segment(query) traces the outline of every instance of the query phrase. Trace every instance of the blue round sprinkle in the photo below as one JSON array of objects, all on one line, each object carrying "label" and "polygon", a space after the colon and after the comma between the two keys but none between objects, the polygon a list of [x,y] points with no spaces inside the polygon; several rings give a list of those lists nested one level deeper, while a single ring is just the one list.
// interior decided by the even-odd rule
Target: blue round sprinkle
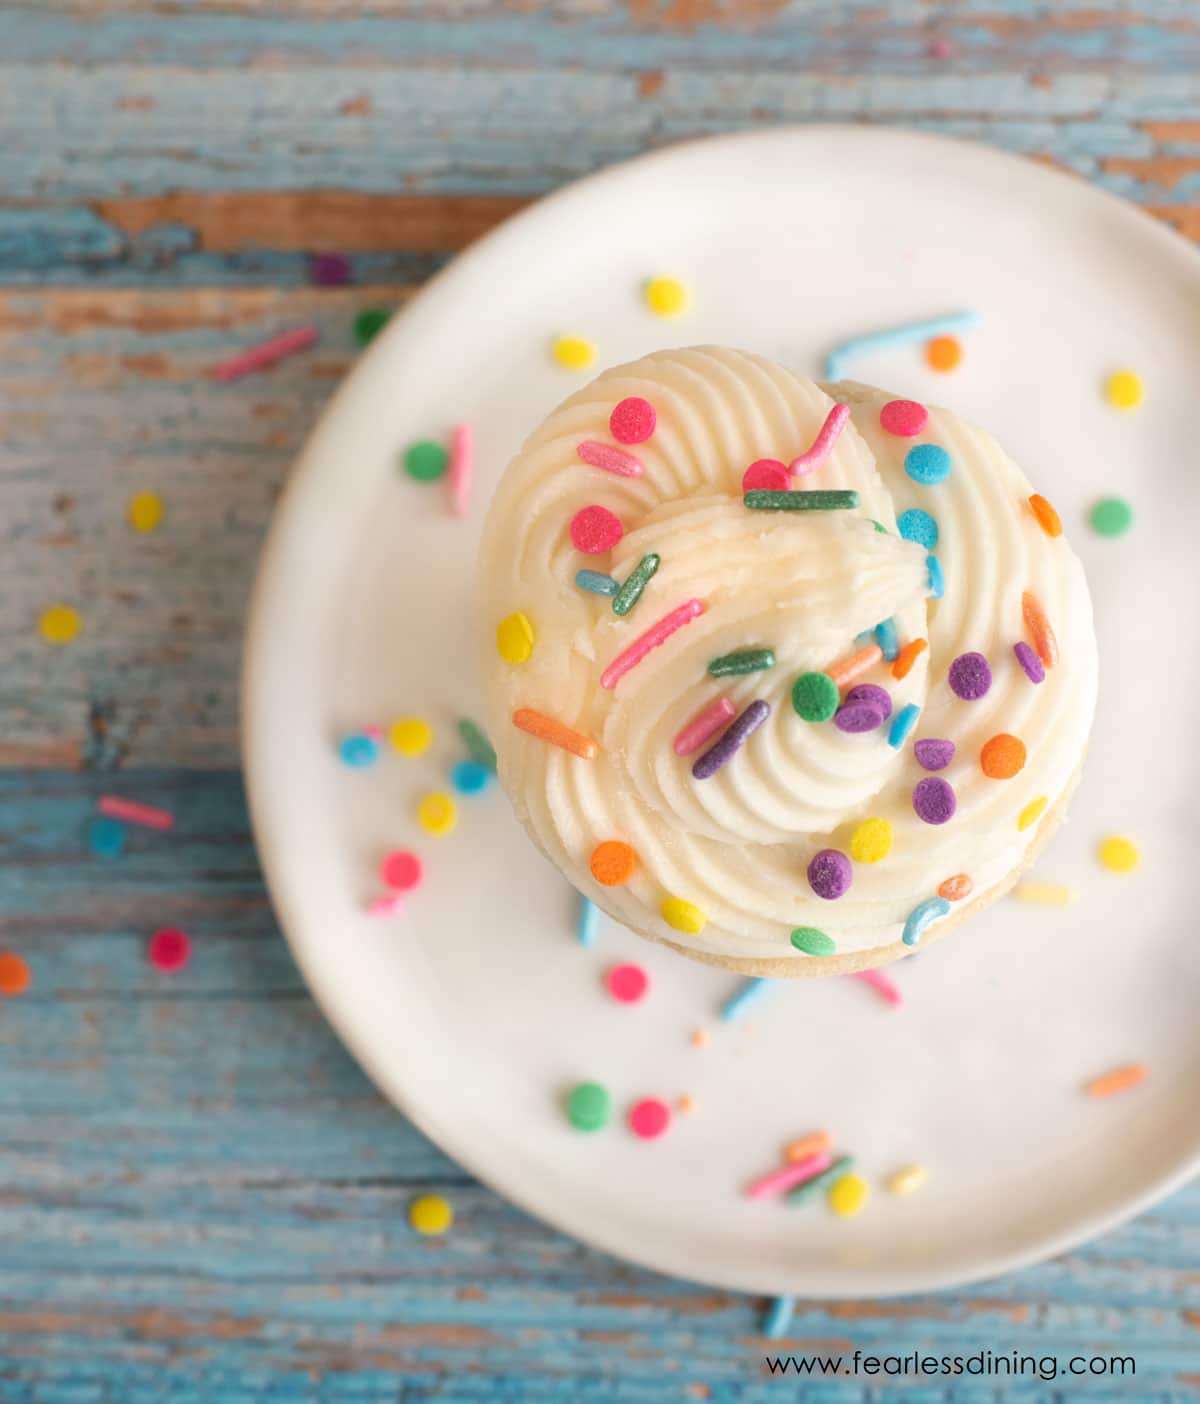
[{"label": "blue round sprinkle", "polygon": [[459,792],[465,794],[477,794],[484,790],[490,781],[491,775],[488,769],[477,761],[468,759],[458,762],[452,769],[452,783]]},{"label": "blue round sprinkle", "polygon": [[907,473],[914,481],[927,485],[940,484],[949,476],[952,464],[950,456],[944,448],[935,444],[919,444],[910,449],[905,457],[904,466]]},{"label": "blue round sprinkle", "polygon": [[940,563],[936,555],[931,554],[927,557],[929,586],[930,593],[934,599],[941,599],[944,594],[944,577]]},{"label": "blue round sprinkle", "polygon": [[380,748],[379,741],[363,732],[344,737],[339,747],[339,756],[346,765],[355,768],[363,768],[371,765],[378,759]]},{"label": "blue round sprinkle", "polygon": [[906,511],[899,517],[897,525],[902,538],[919,544],[931,552],[938,544],[939,534],[938,524],[933,516],[923,510],[914,508]]},{"label": "blue round sprinkle", "polygon": [[96,856],[104,858],[116,858],[122,853],[125,845],[126,829],[124,824],[111,816],[100,816],[92,820],[89,831],[89,841],[92,851]]}]

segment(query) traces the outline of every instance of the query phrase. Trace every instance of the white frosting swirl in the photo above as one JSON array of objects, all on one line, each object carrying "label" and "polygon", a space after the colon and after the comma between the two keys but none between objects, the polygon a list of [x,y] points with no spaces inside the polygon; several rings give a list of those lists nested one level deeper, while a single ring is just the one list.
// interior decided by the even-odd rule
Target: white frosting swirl
[{"label": "white frosting swirl", "polygon": [[[845,955],[896,941],[910,912],[952,874],[969,874],[977,898],[1012,875],[1039,826],[1017,827],[1020,811],[1044,795],[1051,810],[1078,767],[1090,728],[1096,691],[1096,659],[1089,598],[1080,564],[1064,539],[1050,539],[1029,510],[1030,485],[990,436],[937,408],[917,438],[898,438],[881,429],[878,412],[893,396],[853,383],[823,388],[761,357],[710,347],[659,353],[608,371],[556,409],[522,448],[501,481],[485,531],[480,575],[489,720],[504,785],[535,841],[588,897],[636,930],[718,957],[814,960],[791,945],[793,928],[816,927]],[[910,702],[922,708],[916,729],[901,750],[887,744],[888,727],[858,736],[799,718],[790,691],[799,673],[826,670],[855,651],[855,637],[891,617],[902,643],[923,636],[930,645],[902,681],[882,662],[861,678],[891,692],[894,714]],[[836,399],[851,405],[851,419],[824,465],[793,487],[858,491],[856,510],[806,513],[751,511],[742,504],[742,474],[758,458],[789,460],[809,448]],[[768,720],[715,775],[699,781],[671,744],[686,721],[724,692],[740,710],[757,698],[771,705]],[[892,824],[893,847],[883,862],[854,865],[852,887],[836,902],[816,896],[805,877],[810,858],[823,848],[847,851],[858,824],[876,816]],[[607,422],[614,405],[632,395],[650,401],[658,416],[652,438],[626,448],[644,465],[641,477],[623,477],[580,462],[581,441],[612,442]],[[954,787],[958,810],[951,822],[931,827],[913,811],[912,788],[924,776],[911,747],[918,737],[948,738],[958,751],[943,775]],[[1012,652],[1024,632],[1022,592],[1038,597],[1058,636],[1062,660],[1039,686],[1030,682]],[[647,627],[693,597],[706,608],[608,690],[601,673]],[[619,619],[607,599],[577,587],[577,569],[601,570],[621,581],[650,552],[662,563],[631,614]],[[572,545],[568,526],[577,511],[595,503],[616,512],[626,532],[609,556],[584,557]],[[897,513],[920,506],[938,522],[945,598],[930,600],[926,549],[897,535]],[[517,708],[533,708],[596,740],[598,755],[583,760],[513,727]],[[1026,767],[1009,781],[987,778],[978,762],[982,744],[999,731],[1018,735],[1029,749]],[[627,885],[600,887],[588,871],[592,851],[606,838],[629,842],[640,862]],[[986,655],[994,678],[984,699],[961,702],[946,684],[948,664],[968,650]],[[905,474],[903,458],[914,443],[940,443],[954,464],[945,482],[924,487]],[[515,666],[496,656],[495,628],[515,610],[526,614],[536,635],[531,658]],[[713,657],[746,648],[771,648],[776,666],[742,677],[711,678],[705,668]],[[665,923],[660,908],[668,895],[693,903],[708,919],[699,934],[684,934]]]}]

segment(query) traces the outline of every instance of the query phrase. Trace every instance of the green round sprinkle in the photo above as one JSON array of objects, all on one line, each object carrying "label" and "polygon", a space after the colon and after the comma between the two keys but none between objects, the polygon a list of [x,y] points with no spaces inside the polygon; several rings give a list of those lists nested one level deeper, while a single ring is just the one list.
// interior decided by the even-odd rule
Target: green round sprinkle
[{"label": "green round sprinkle", "polygon": [[707,670],[710,675],[715,677],[743,675],[772,668],[776,661],[774,652],[768,648],[736,651],[713,659],[707,664]]},{"label": "green round sprinkle", "polygon": [[798,715],[804,720],[812,722],[823,722],[832,718],[838,707],[840,698],[838,687],[828,675],[820,672],[809,672],[799,676],[792,687],[792,704]]},{"label": "green round sprinkle", "polygon": [[611,1100],[609,1090],[601,1084],[589,1082],[577,1084],[570,1092],[567,1101],[567,1115],[571,1126],[578,1130],[588,1132],[601,1129],[609,1122],[611,1110]]},{"label": "green round sprinkle", "polygon": [[370,308],[362,311],[356,316],[354,324],[354,333],[355,339],[359,345],[365,347],[379,332],[389,319],[390,314],[387,310],[378,308]]},{"label": "green round sprinkle", "polygon": [[404,466],[407,473],[417,481],[430,482],[440,478],[448,466],[448,454],[443,445],[434,441],[426,440],[416,442],[408,446],[404,454]]},{"label": "green round sprinkle", "polygon": [[1119,497],[1110,497],[1099,500],[1092,508],[1090,519],[1093,529],[1102,536],[1115,537],[1122,535],[1129,529],[1133,521],[1133,510],[1128,501]]},{"label": "green round sprinkle", "polygon": [[825,933],[813,927],[801,927],[791,931],[791,944],[797,949],[809,955],[818,956],[832,955],[836,950],[836,942]]}]

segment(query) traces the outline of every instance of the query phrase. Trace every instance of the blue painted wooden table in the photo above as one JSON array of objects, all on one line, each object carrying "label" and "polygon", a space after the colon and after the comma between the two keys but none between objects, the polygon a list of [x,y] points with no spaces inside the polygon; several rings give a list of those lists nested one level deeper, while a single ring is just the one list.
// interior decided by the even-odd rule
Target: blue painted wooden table
[{"label": "blue painted wooden table", "polygon": [[[995,142],[1094,179],[1200,237],[1200,6],[1193,0],[807,0],[588,0],[537,6],[458,0],[31,0],[0,4],[0,875],[0,946],[29,961],[31,989],[0,1003],[0,1404],[420,1400],[875,1400],[888,1388],[913,1401],[1192,1397],[1200,1386],[1200,1191],[1186,1191],[1107,1238],[1036,1269],[957,1293],[870,1304],[819,1302],[796,1312],[785,1348],[795,1354],[843,1351],[1134,1355],[1137,1379],[889,1381],[871,1375],[802,1385],[767,1376],[762,1303],[633,1270],[557,1236],[479,1188],[378,1098],[318,1016],[275,928],[257,869],[237,770],[235,688],[240,625],[256,549],[287,466],[352,355],[355,311],[398,302],[447,257],[529,198],[604,163],[682,136],[790,120],[900,121]],[[86,836],[95,796],[113,790],[167,806],[180,818],[172,835],[135,830],[119,861],[93,857]],[[321,328],[320,347],[266,375],[218,387],[202,373],[221,354],[303,321]],[[405,1224],[407,1202],[429,1188],[453,1200],[458,1222],[445,1239],[418,1240]],[[192,934],[196,954],[185,972],[162,975],[146,962],[147,934],[177,924]],[[66,648],[42,642],[35,621],[56,600],[80,609],[83,632]],[[158,533],[136,537],[124,520],[131,494],[161,492],[167,517]],[[351,287],[311,287],[310,255],[331,248],[351,255]]]}]

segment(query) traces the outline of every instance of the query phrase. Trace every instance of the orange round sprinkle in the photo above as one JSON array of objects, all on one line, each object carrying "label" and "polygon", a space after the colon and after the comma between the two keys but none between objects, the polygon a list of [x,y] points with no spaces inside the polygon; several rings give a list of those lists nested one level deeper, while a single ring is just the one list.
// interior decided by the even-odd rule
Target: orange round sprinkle
[{"label": "orange round sprinkle", "polygon": [[1028,500],[1030,507],[1035,517],[1048,536],[1055,538],[1060,537],[1063,532],[1061,518],[1051,503],[1043,495],[1034,493]]},{"label": "orange round sprinkle", "polygon": [[630,845],[622,841],[608,840],[598,845],[592,854],[590,868],[592,875],[597,882],[605,886],[618,886],[627,882],[633,874],[637,865],[636,853]]},{"label": "orange round sprinkle", "polygon": [[695,1110],[696,1103],[694,1097],[688,1094],[682,1094],[677,1101],[677,1108],[681,1114],[689,1114]]},{"label": "orange round sprinkle", "polygon": [[690,1042],[694,1047],[701,1048],[707,1047],[710,1041],[710,1035],[708,1030],[702,1026],[693,1031],[690,1037]]},{"label": "orange round sprinkle", "polygon": [[1023,619],[1032,639],[1034,648],[1043,664],[1048,669],[1054,666],[1059,657],[1059,649],[1055,634],[1039,601],[1031,592],[1025,591],[1022,596]]},{"label": "orange round sprinkle", "polygon": [[966,874],[958,874],[943,881],[937,889],[938,896],[952,902],[964,899],[973,892],[973,880]]},{"label": "orange round sprinkle", "polygon": [[797,1138],[789,1143],[785,1148],[785,1160],[789,1163],[795,1163],[805,1159],[812,1155],[828,1151],[832,1145],[832,1136],[827,1132],[821,1131]]},{"label": "orange round sprinkle", "polygon": [[1027,756],[1025,744],[1018,738],[1006,733],[1000,733],[989,739],[982,748],[980,759],[981,766],[985,774],[991,778],[1002,779],[1014,777],[1024,766]]},{"label": "orange round sprinkle", "polygon": [[947,372],[954,370],[961,361],[963,352],[961,343],[955,336],[943,335],[931,339],[926,346],[926,362],[934,371]]},{"label": "orange round sprinkle", "polygon": [[892,674],[897,679],[903,679],[911,670],[916,660],[928,647],[927,639],[918,638],[910,641],[901,648],[892,665]]},{"label": "orange round sprinkle", "polygon": [[19,996],[29,988],[31,977],[28,964],[21,956],[10,952],[0,952],[0,995],[9,996]]},{"label": "orange round sprinkle", "polygon": [[1141,1064],[1131,1064],[1117,1069],[1090,1082],[1087,1086],[1088,1093],[1094,1097],[1106,1097],[1135,1086],[1145,1079],[1148,1070]]}]

